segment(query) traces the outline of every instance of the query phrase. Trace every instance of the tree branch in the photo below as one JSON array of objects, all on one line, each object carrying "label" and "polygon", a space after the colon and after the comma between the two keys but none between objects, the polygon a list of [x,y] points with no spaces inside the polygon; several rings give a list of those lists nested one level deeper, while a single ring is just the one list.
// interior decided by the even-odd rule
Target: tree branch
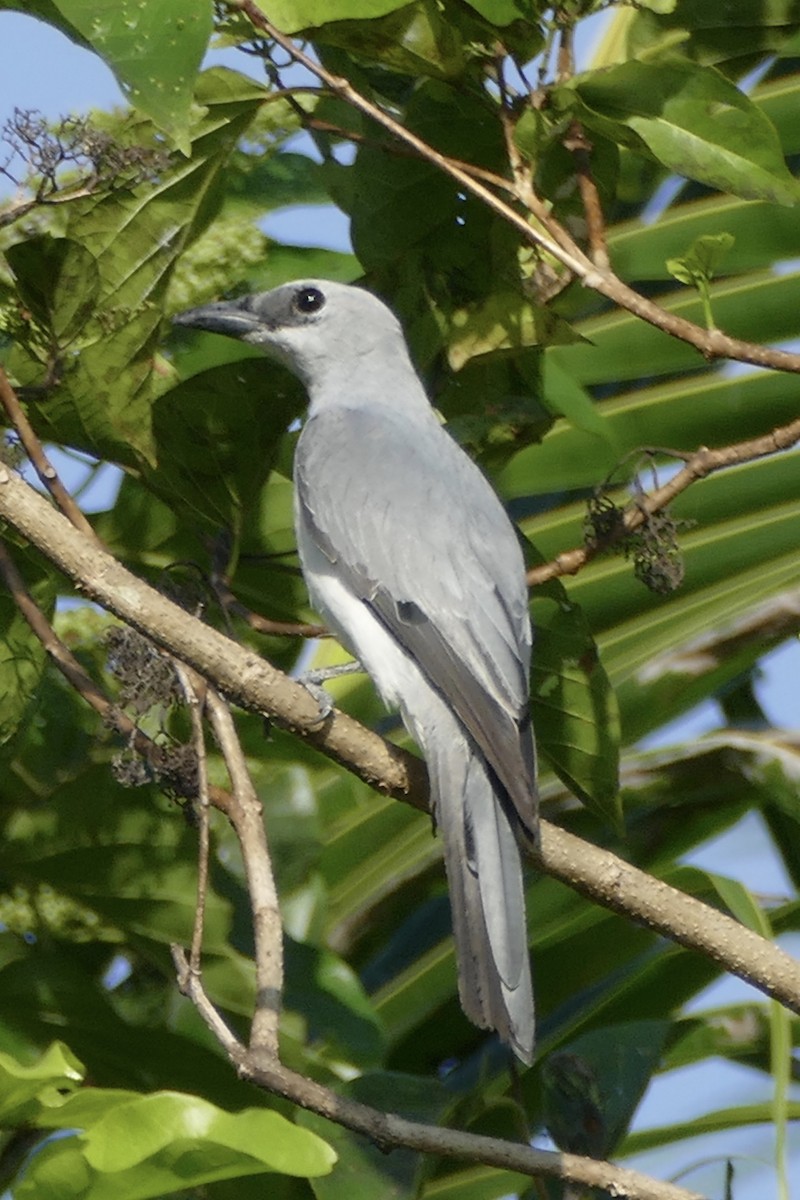
[{"label": "tree branch", "polygon": [[197,767],[197,801],[199,814],[197,898],[189,961],[191,971],[196,974],[200,973],[206,905],[209,877],[209,788],[206,747],[202,719],[202,695],[206,692],[205,681],[197,679],[196,675],[176,659],[172,660],[190,715]]},{"label": "tree branch", "polygon": [[[89,596],[212,681],[233,701],[269,716],[372,785],[427,812],[428,790],[424,763],[337,711],[321,723],[317,705],[306,689],[225,636],[213,630],[138,579],[77,530],[40,495],[6,468],[0,468],[0,517],[6,519]],[[778,947],[717,910],[665,884],[616,857],[547,822],[542,822],[541,847],[532,860],[535,866],[597,902],[705,955],[800,1014],[800,965]]]},{"label": "tree branch", "polygon": [[645,524],[649,516],[665,508],[692,484],[722,469],[756,460],[790,448],[800,442],[800,418],[786,425],[779,427],[760,437],[715,449],[703,447],[687,457],[684,467],[667,483],[646,496],[638,497],[624,514],[618,527],[610,535],[595,542],[563,552],[550,562],[530,569],[526,576],[529,586],[535,586],[557,577],[576,574],[590,561],[600,553],[609,549]]},{"label": "tree branch", "polygon": [[276,1057],[246,1049],[235,1037],[209,1000],[198,977],[192,973],[181,949],[173,945],[172,953],[183,991],[192,1001],[210,1029],[223,1045],[241,1077],[308,1110],[316,1113],[367,1137],[381,1147],[403,1146],[424,1153],[492,1166],[533,1177],[543,1176],[607,1190],[611,1195],[639,1200],[703,1200],[700,1195],[669,1183],[663,1183],[630,1169],[572,1154],[534,1149],[522,1144],[412,1121],[395,1114],[375,1109],[337,1094],[321,1084],[285,1068]]},{"label": "tree branch", "polygon": [[468,171],[431,146],[362,94],[345,78],[335,75],[299,48],[291,38],[281,33],[264,15],[253,0],[230,0],[232,6],[246,13],[251,22],[344,101],[370,118],[486,205],[488,209],[515,228],[523,241],[545,250],[570,270],[585,286],[593,289],[616,305],[673,337],[693,346],[707,359],[728,358],[758,366],[800,373],[800,355],[760,345],[729,336],[719,330],[709,330],[666,310],[630,287],[609,270],[599,269],[563,230],[555,237],[553,217],[530,187],[517,196],[538,219],[544,207],[550,234],[545,233]]},{"label": "tree branch", "polygon": [[218,744],[223,754],[234,793],[234,802],[228,814],[235,829],[241,848],[253,918],[256,971],[256,1004],[251,1027],[250,1047],[252,1051],[278,1058],[278,1035],[283,979],[282,922],[264,823],[262,806],[254,788],[230,710],[212,687],[207,695],[207,705]]},{"label": "tree branch", "polygon": [[0,367],[0,401],[12,426],[16,429],[22,444],[40,480],[56,501],[62,511],[76,528],[80,529],[88,536],[95,537],[93,528],[60,479],[55,469],[46,457],[42,444],[32,427],[19,401],[17,394],[10,384],[4,370]]}]

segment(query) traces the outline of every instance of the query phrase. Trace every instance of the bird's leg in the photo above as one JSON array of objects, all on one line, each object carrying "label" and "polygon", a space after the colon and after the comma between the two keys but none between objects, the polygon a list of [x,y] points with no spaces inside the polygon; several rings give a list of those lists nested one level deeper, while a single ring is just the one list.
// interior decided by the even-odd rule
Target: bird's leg
[{"label": "bird's leg", "polygon": [[320,710],[320,717],[324,720],[330,715],[334,707],[333,699],[323,686],[329,680],[356,673],[364,673],[364,666],[357,660],[348,663],[313,669],[304,673],[298,677],[298,681],[308,690],[317,702]]}]

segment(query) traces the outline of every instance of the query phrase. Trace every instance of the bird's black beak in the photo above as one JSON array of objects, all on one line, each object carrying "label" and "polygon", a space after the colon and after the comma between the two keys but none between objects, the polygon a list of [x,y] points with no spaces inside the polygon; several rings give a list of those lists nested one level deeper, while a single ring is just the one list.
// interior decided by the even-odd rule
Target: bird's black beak
[{"label": "bird's black beak", "polygon": [[235,300],[215,302],[192,309],[176,315],[173,319],[174,324],[184,327],[192,327],[233,337],[240,338],[257,329],[260,323],[259,318],[246,307],[247,297]]}]

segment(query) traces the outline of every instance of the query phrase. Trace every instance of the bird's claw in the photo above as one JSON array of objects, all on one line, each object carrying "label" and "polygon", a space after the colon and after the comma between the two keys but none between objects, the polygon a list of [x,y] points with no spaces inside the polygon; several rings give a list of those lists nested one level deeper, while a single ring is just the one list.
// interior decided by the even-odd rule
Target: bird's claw
[{"label": "bird's claw", "polygon": [[354,661],[348,663],[313,669],[299,676],[298,680],[317,702],[319,710],[319,720],[321,724],[330,717],[334,710],[334,702],[332,696],[322,685],[332,679],[351,674],[363,672],[363,668],[360,662]]}]

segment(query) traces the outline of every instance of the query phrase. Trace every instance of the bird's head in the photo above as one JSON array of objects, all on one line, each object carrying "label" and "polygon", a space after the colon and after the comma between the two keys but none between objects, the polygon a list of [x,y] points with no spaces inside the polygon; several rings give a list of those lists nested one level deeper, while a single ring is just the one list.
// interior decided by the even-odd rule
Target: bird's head
[{"label": "bird's head", "polygon": [[371,293],[349,285],[323,280],[299,280],[279,286],[271,291],[213,303],[189,310],[175,317],[175,323],[237,338],[259,348],[270,357],[280,361],[302,379],[311,390],[335,371],[357,371],[374,360],[406,353],[401,327],[391,311]]}]

